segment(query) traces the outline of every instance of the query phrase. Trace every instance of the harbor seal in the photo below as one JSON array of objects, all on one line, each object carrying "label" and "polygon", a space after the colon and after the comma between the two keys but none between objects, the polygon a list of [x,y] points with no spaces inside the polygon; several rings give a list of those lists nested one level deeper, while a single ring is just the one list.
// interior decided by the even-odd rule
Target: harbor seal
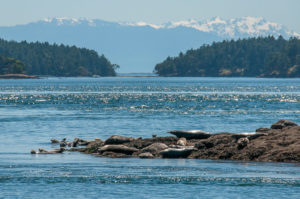
[{"label": "harbor seal", "polygon": [[133,141],[133,138],[132,137],[128,137],[122,136],[114,135],[110,137],[106,140],[105,141],[104,145],[105,143],[105,145],[110,144],[121,144]]},{"label": "harbor seal", "polygon": [[183,138],[181,137],[188,139],[205,139],[210,137],[211,135],[211,133],[200,130],[173,130],[168,132],[168,133],[172,134],[179,138]]},{"label": "harbor seal", "polygon": [[117,153],[121,153],[130,155],[135,152],[138,152],[138,149],[132,147],[128,147],[124,145],[106,145],[98,149],[98,152],[101,154],[108,151]]},{"label": "harbor seal", "polygon": [[33,154],[52,154],[63,153],[64,150],[65,152],[65,149],[63,148],[51,150],[46,150],[41,148],[37,151],[33,150],[32,149],[30,153]]},{"label": "harbor seal", "polygon": [[155,154],[163,150],[168,148],[168,146],[166,144],[158,142],[157,142],[155,143],[154,143],[142,149],[142,153],[144,153],[148,152],[154,154]]},{"label": "harbor seal", "polygon": [[185,158],[189,156],[193,151],[198,150],[193,147],[186,147],[182,148],[169,148],[164,150],[159,153],[163,158]]}]

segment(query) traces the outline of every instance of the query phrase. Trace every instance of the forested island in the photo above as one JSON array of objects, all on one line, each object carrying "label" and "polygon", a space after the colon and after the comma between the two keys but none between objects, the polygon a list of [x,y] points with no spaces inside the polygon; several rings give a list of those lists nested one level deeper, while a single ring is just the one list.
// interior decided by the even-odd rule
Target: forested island
[{"label": "forested island", "polygon": [[227,41],[219,42],[215,42],[211,45],[204,45],[197,49],[193,49],[189,50],[185,53],[181,53],[176,57],[170,57],[155,66],[154,72],[161,76],[198,76],[202,77],[206,76],[213,77],[300,77],[300,40],[296,38],[291,38],[287,40],[280,36],[277,38],[271,36],[267,37],[262,37]]},{"label": "forested island", "polygon": [[23,73],[25,69],[25,64],[23,63],[19,60],[12,58],[5,57],[0,54],[0,74],[10,74]]},{"label": "forested island", "polygon": [[25,41],[20,42],[8,41],[0,39],[0,75],[20,73],[24,73],[30,75],[60,76],[91,76],[95,75],[104,76],[115,76],[116,74],[115,69],[120,66],[111,63],[104,55],[99,56],[97,52],[93,50],[71,46],[53,44],[37,42],[33,42],[29,43]]}]

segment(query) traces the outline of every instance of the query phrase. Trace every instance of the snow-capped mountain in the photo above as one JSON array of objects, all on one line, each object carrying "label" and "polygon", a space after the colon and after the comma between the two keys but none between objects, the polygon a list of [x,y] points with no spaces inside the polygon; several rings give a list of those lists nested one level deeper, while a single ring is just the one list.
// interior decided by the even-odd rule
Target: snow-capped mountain
[{"label": "snow-capped mountain", "polygon": [[168,56],[176,56],[179,52],[183,52],[192,48],[198,48],[204,44],[209,44],[215,41],[221,41],[225,39],[234,39],[251,37],[272,35],[276,37],[280,35],[286,38],[293,36],[300,37],[300,35],[279,24],[273,22],[269,22],[262,18],[246,17],[235,19],[225,20],[217,17],[204,21],[191,20],[170,22],[162,24],[152,24],[144,22],[111,22],[94,19],[96,20],[81,18],[65,18],[48,18],[37,22],[9,27],[0,27],[0,38],[19,41],[25,40],[30,41],[38,41],[54,43],[60,43],[93,49],[100,54],[104,54],[113,63],[118,63],[121,67],[119,72],[151,72],[156,64],[162,61]]},{"label": "snow-capped mountain", "polygon": [[219,18],[221,17],[216,17],[209,20],[203,21],[199,21],[192,19],[183,21],[179,21],[171,22],[165,24],[159,25],[149,24],[142,22],[134,23],[130,23],[127,25],[138,26],[149,26],[156,29],[161,28],[166,28],[170,29],[178,27],[184,27],[193,28],[199,31],[211,33],[214,33],[222,37],[229,38],[252,37],[273,35],[273,36],[277,37],[281,35],[284,37],[300,37],[300,34],[289,30],[285,27],[283,25],[268,21],[260,17],[245,17],[226,20]]},{"label": "snow-capped mountain", "polygon": [[[238,38],[264,36],[272,35],[276,37],[280,35],[287,38],[290,37],[300,37],[300,34],[290,30],[283,26],[283,25],[268,21],[261,17],[245,17],[226,20],[219,17],[216,17],[209,20],[203,21],[198,21],[193,19],[182,21],[169,22],[164,24],[154,24],[143,22],[137,22],[133,23],[123,22],[115,23],[117,24],[125,26],[137,26],[141,27],[146,26],[156,29],[172,29],[180,27],[192,28],[201,32],[214,33],[221,37],[228,38]],[[100,20],[94,20],[83,18],[47,18],[42,21],[49,23],[53,23],[59,26],[66,25],[73,26],[80,25],[97,26],[101,26],[111,24],[115,24],[112,22],[107,22]]]}]

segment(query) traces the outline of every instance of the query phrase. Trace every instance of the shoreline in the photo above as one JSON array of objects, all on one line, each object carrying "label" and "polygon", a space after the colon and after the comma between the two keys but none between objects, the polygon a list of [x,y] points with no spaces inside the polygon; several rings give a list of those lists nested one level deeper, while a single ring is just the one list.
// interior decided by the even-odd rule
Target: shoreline
[{"label": "shoreline", "polygon": [[32,75],[18,74],[8,74],[4,75],[0,75],[0,79],[39,79],[39,77],[37,76]]},{"label": "shoreline", "polygon": [[300,126],[293,122],[286,120],[280,120],[272,125],[270,128],[258,128],[255,133],[228,133],[228,132],[212,134],[200,130],[188,131],[178,130],[167,132],[176,136],[158,137],[154,135],[150,138],[137,138],[114,135],[105,140],[102,140],[97,138],[91,141],[75,138],[73,142],[68,142],[65,138],[61,141],[54,139],[51,140],[52,144],[60,145],[61,149],[56,149],[52,151],[41,149],[37,152],[32,150],[32,154],[40,153],[49,154],[61,153],[65,150],[90,154],[100,157],[121,158],[176,158],[199,159],[226,160],[252,161],[267,162],[285,162],[300,163]]}]

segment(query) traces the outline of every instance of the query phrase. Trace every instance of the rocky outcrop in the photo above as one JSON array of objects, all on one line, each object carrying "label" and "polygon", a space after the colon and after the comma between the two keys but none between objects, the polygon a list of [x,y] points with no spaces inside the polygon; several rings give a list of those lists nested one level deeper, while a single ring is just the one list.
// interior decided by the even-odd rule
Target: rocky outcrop
[{"label": "rocky outcrop", "polygon": [[[143,138],[132,138],[120,136],[112,136],[105,141],[98,139],[91,141],[85,141],[89,143],[82,147],[74,147],[74,143],[81,139],[76,138],[71,146],[70,151],[78,151],[103,157],[120,158],[130,157],[143,158],[186,158],[209,159],[235,160],[250,161],[263,161],[286,162],[300,162],[300,126],[293,122],[285,120],[280,120],[271,126],[271,128],[258,128],[255,133],[225,133],[209,134],[198,131],[186,131],[182,132],[176,131],[171,131],[177,137],[156,137],[141,139]],[[59,143],[70,143],[64,139]],[[195,133],[197,136],[193,137]]]},{"label": "rocky outcrop", "polygon": [[287,120],[279,120],[278,122],[274,123],[271,127],[271,129],[282,129],[286,127],[295,126],[297,126],[297,124],[291,121]]}]

